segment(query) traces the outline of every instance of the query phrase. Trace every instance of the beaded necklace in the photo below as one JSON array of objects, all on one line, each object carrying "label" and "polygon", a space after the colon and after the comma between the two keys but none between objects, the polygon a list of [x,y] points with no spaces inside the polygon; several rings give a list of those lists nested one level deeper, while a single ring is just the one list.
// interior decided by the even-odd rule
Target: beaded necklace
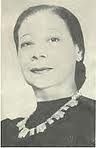
[{"label": "beaded necklace", "polygon": [[16,126],[18,127],[20,132],[19,131],[18,138],[25,138],[27,135],[28,133],[30,137],[31,136],[32,136],[39,133],[43,133],[47,128],[46,124],[52,125],[53,123],[62,118],[64,118],[65,115],[67,110],[71,107],[77,106],[78,105],[78,101],[77,99],[82,95],[78,92],[77,92],[71,97],[72,99],[70,100],[65,104],[61,107],[60,107],[58,111],[57,111],[53,114],[52,114],[50,118],[49,118],[44,122],[40,124],[33,128],[29,129],[25,126],[26,122],[27,122],[28,118],[23,119],[22,121],[18,122]]}]

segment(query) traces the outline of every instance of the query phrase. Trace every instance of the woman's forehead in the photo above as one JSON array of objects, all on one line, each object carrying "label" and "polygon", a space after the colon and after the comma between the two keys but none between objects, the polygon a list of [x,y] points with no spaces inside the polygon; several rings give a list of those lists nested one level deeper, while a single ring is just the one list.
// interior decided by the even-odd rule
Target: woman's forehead
[{"label": "woman's forehead", "polygon": [[27,17],[23,22],[21,26],[19,31],[21,35],[22,34],[25,32],[26,33],[32,31],[34,33],[38,32],[39,30],[41,34],[43,30],[44,31],[46,32],[47,31],[52,32],[56,31],[54,32],[58,31],[56,32],[61,32],[67,29],[68,32],[68,29],[63,19],[61,18],[57,15],[50,11],[44,10],[45,11],[40,11],[34,14]]}]

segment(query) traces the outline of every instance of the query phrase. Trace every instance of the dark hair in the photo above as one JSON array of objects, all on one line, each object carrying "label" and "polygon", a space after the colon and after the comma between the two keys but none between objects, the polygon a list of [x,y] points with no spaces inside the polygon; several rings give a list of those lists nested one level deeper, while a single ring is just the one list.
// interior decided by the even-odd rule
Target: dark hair
[{"label": "dark hair", "polygon": [[19,44],[18,33],[22,23],[27,17],[38,12],[38,11],[45,10],[52,10],[50,11],[62,18],[66,24],[68,28],[72,38],[74,44],[78,45],[80,51],[82,51],[82,57],[83,57],[81,61],[80,62],[76,62],[75,78],[76,86],[77,84],[77,89],[80,89],[83,84],[85,80],[85,67],[83,63],[85,50],[84,43],[83,35],[80,24],[77,18],[68,10],[63,7],[50,5],[40,5],[36,6],[30,7],[28,9],[23,12],[22,13],[17,20],[17,21],[14,28],[14,39],[17,51],[18,54],[18,46]]}]

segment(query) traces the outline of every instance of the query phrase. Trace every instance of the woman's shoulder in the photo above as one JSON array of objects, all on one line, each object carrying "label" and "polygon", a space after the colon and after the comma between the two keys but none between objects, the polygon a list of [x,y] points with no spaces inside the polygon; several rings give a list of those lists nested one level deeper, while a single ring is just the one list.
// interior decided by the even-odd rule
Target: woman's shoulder
[{"label": "woman's shoulder", "polygon": [[79,100],[79,104],[83,107],[85,107],[85,109],[88,109],[88,107],[90,111],[90,109],[94,111],[95,111],[96,101],[95,99],[93,99],[83,96],[81,96]]},{"label": "woman's shoulder", "polygon": [[75,111],[77,116],[76,116],[78,119],[77,115],[78,116],[85,122],[86,122],[88,118],[88,120],[92,119],[94,122],[95,118],[96,104],[96,100],[83,96],[81,96],[78,100],[78,104],[76,108],[72,109],[75,110]]},{"label": "woman's shoulder", "polygon": [[88,98],[84,96],[81,96],[78,100],[78,104],[77,106],[72,108],[73,109],[70,109],[68,113],[70,117],[70,123],[72,123],[73,127],[77,129],[77,131],[79,130],[78,134],[79,133],[81,132],[83,133],[84,131],[84,134],[89,131],[90,134],[89,135],[94,132],[95,122],[95,113],[96,109],[95,111],[96,102],[95,100]]},{"label": "woman's shoulder", "polygon": [[1,121],[1,138],[2,136],[1,141],[1,146],[5,147],[6,146],[13,146],[17,139],[18,132],[18,128],[16,126],[17,123],[22,120],[22,118],[18,118],[11,120],[13,119],[7,118]]},{"label": "woman's shoulder", "polygon": [[89,103],[96,103],[96,100],[92,98],[87,97],[82,95],[81,98],[82,100],[86,102],[87,101]]}]

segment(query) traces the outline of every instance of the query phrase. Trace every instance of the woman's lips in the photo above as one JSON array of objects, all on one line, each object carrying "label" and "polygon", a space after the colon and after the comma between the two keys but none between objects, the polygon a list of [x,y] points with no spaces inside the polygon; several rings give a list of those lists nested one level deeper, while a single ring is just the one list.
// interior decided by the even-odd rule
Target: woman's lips
[{"label": "woman's lips", "polygon": [[41,74],[49,71],[53,69],[54,68],[43,67],[41,68],[32,68],[30,71],[36,74]]}]

